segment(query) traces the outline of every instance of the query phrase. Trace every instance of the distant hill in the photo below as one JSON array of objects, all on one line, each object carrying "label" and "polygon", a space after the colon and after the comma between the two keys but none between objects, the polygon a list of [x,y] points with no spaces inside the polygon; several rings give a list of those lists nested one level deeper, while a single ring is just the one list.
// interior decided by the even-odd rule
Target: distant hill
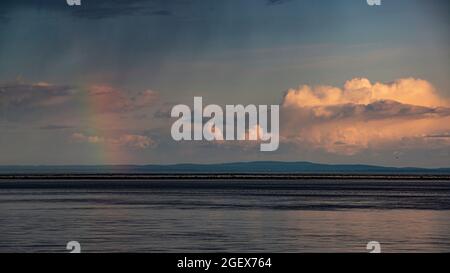
[{"label": "distant hill", "polygon": [[164,174],[201,173],[207,174],[216,173],[246,174],[271,173],[310,174],[450,174],[450,168],[438,168],[434,169],[416,168],[400,168],[365,165],[339,165],[319,164],[308,162],[277,162],[262,161],[258,162],[245,162],[214,164],[187,164],[165,165],[117,165],[111,166],[107,165],[93,166],[0,166],[0,174],[120,174]]}]

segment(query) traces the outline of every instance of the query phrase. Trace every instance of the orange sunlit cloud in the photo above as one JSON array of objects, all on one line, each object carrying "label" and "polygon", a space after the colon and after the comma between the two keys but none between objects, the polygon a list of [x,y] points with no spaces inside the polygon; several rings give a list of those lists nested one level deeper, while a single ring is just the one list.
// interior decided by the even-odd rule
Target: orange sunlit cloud
[{"label": "orange sunlit cloud", "polygon": [[283,141],[316,148],[332,153],[352,155],[367,149],[375,149],[387,145],[402,145],[402,141],[409,139],[417,139],[421,145],[435,145],[439,140],[439,145],[450,145],[449,138],[439,139],[429,137],[430,135],[447,134],[450,130],[450,109],[448,101],[438,95],[432,84],[424,80],[410,78],[397,80],[390,84],[378,83],[373,84],[367,79],[356,78],[346,82],[343,88],[328,86],[303,86],[298,89],[289,89],[284,98],[282,110],[282,137]]}]

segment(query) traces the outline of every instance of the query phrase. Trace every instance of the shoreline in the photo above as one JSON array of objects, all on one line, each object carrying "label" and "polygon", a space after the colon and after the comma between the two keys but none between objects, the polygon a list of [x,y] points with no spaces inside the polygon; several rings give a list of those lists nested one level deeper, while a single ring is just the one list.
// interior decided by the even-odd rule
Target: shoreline
[{"label": "shoreline", "polygon": [[0,174],[0,181],[5,180],[93,180],[180,180],[235,180],[239,179],[246,180],[294,180],[329,179],[344,180],[348,179],[361,180],[446,180],[450,180],[450,175],[446,174],[294,174],[283,174],[275,173],[269,174],[259,173],[253,173],[231,174],[221,173],[173,174],[156,173],[154,174]]}]

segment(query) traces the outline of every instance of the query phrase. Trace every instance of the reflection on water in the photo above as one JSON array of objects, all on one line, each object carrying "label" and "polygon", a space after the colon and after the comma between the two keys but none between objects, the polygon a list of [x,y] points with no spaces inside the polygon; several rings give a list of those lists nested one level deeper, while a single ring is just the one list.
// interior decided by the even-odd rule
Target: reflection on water
[{"label": "reflection on water", "polygon": [[366,252],[366,244],[370,241],[380,241],[384,252],[450,251],[450,182],[400,182],[392,183],[372,181],[358,183],[295,181],[237,182],[232,188],[228,182],[210,181],[215,187],[196,187],[197,182],[185,182],[182,187],[169,181],[164,187],[159,186],[136,189],[63,189],[38,189],[34,188],[12,189],[0,189],[0,252],[66,252],[65,246],[68,241],[79,241],[84,252],[110,251],[115,252],[131,251],[136,252],[303,252]]}]

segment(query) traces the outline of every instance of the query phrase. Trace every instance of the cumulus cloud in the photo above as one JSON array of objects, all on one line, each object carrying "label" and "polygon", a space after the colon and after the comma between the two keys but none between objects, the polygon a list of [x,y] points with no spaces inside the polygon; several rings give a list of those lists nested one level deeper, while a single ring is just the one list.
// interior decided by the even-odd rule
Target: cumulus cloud
[{"label": "cumulus cloud", "polygon": [[82,133],[74,133],[71,137],[73,141],[80,143],[103,144],[120,147],[125,147],[137,149],[145,149],[154,147],[156,143],[148,136],[137,135],[131,134],[126,134],[115,137],[107,137],[91,135],[86,135]]},{"label": "cumulus cloud", "polygon": [[[351,155],[366,149],[377,148],[410,139],[425,138],[430,135],[443,135],[450,131],[450,109],[448,101],[438,95],[433,85],[424,80],[410,78],[397,80],[390,84],[378,83],[372,83],[367,79],[356,78],[346,82],[343,87],[325,86],[302,86],[297,89],[289,89],[284,98],[282,108],[282,139],[286,142],[327,150],[326,152]],[[431,143],[430,139],[421,144]]]},{"label": "cumulus cloud", "polygon": [[297,89],[289,89],[283,101],[284,106],[296,106],[300,107],[317,106],[324,106],[344,104],[362,104],[366,105],[381,100],[390,100],[405,104],[430,107],[449,106],[449,102],[438,96],[434,87],[428,81],[412,78],[400,79],[388,84],[380,83],[376,83],[372,84],[368,79],[362,78],[356,78],[346,82],[343,88],[328,86],[319,86],[313,87],[306,85],[302,86]]}]

